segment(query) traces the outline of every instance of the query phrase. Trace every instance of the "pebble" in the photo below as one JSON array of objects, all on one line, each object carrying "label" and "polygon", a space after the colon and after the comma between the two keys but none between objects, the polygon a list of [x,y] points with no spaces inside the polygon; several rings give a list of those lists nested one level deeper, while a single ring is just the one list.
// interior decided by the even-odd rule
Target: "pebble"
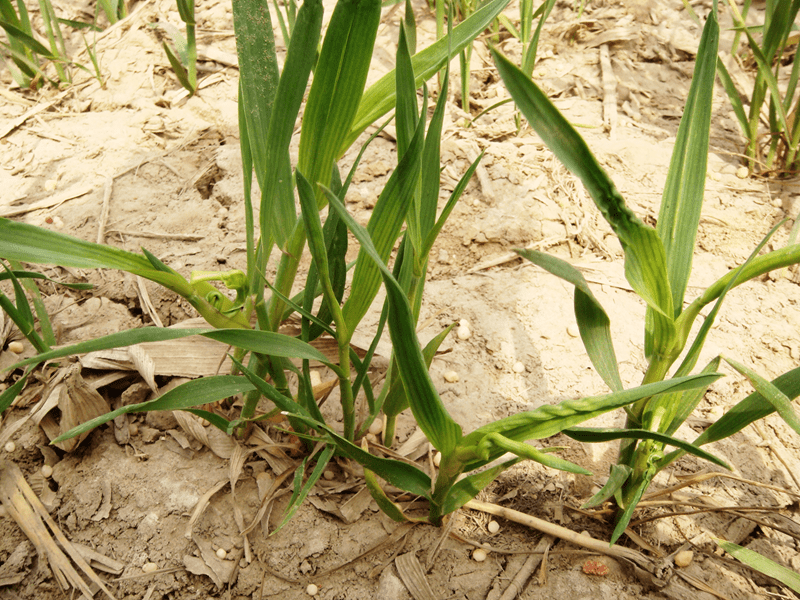
[{"label": "pebble", "polygon": [[53,473],[53,469],[52,466],[48,465],[43,465],[41,469],[41,473],[43,477],[47,478],[51,477]]},{"label": "pebble", "polygon": [[368,431],[372,434],[377,436],[379,434],[383,431],[383,420],[379,418],[379,419],[374,420],[370,426]]},{"label": "pebble", "polygon": [[745,179],[750,175],[749,170],[747,167],[743,166],[736,170],[736,176],[740,179]]},{"label": "pebble", "polygon": [[518,361],[513,366],[513,370],[514,372],[519,374],[524,373],[526,369],[524,364],[523,363]]},{"label": "pebble", "polygon": [[221,548],[220,548],[216,550],[216,555],[218,559],[223,560],[227,557],[227,553],[225,549]]},{"label": "pebble", "polygon": [[487,556],[487,552],[482,548],[478,548],[473,551],[472,558],[477,562],[482,562],[486,560]]},{"label": "pebble", "polygon": [[580,333],[579,330],[578,326],[575,324],[571,324],[567,329],[567,333],[572,337],[578,337]]},{"label": "pebble", "polygon": [[470,338],[472,334],[469,326],[469,322],[463,319],[459,322],[459,326],[457,329],[457,337],[461,340],[466,340]]},{"label": "pebble", "polygon": [[138,435],[139,431],[139,427],[137,423],[130,423],[128,426],[128,431],[130,436],[134,436]]},{"label": "pebble", "polygon": [[335,478],[335,474],[334,472],[330,470],[325,470],[323,474],[323,478],[329,481]]},{"label": "pebble", "polygon": [[454,383],[459,381],[459,374],[455,371],[451,370],[444,373],[444,378],[446,382],[450,383]]},{"label": "pebble", "polygon": [[22,342],[18,341],[11,341],[7,347],[9,351],[15,354],[21,354],[24,350],[24,346]]},{"label": "pebble", "polygon": [[311,596],[315,596],[318,594],[319,590],[318,586],[314,584],[309,584],[306,589],[306,593]]},{"label": "pebble", "polygon": [[16,447],[15,443],[12,441],[10,441],[5,444],[4,448],[7,453],[12,453],[15,451]]},{"label": "pebble", "polygon": [[487,528],[488,529],[489,533],[493,534],[497,533],[500,529],[500,524],[496,521],[493,520],[488,523]]},{"label": "pebble", "polygon": [[781,198],[776,198],[771,201],[771,205],[775,208],[782,208],[783,204],[783,199]]},{"label": "pebble", "polygon": [[693,551],[689,550],[685,550],[677,553],[674,558],[674,562],[676,566],[681,567],[686,567],[692,562],[693,558]]},{"label": "pebble", "polygon": [[142,571],[145,573],[151,573],[157,570],[157,568],[158,568],[156,564],[152,562],[146,562],[142,567]]}]

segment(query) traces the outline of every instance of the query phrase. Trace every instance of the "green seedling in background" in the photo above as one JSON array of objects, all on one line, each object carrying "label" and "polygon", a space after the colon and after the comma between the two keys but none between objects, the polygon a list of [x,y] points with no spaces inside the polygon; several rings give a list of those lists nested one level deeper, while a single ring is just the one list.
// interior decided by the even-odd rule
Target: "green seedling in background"
[{"label": "green seedling in background", "polygon": [[736,85],[723,63],[719,60],[719,74],[747,144],[745,150],[750,171],[794,177],[800,168],[800,119],[796,119],[800,95],[797,84],[800,77],[800,61],[792,60],[787,80],[785,73],[784,56],[797,47],[798,31],[795,21],[800,10],[800,0],[766,0],[764,25],[755,28],[746,26],[745,22],[751,2],[747,0],[741,12],[735,2],[728,0],[737,31],[732,50],[735,60],[741,60],[739,41],[743,35],[746,40],[755,62],[756,74],[752,93],[746,109],[741,90]]},{"label": "green seedling in background", "polygon": [[185,39],[177,29],[169,23],[161,23],[161,27],[171,36],[174,46],[170,46],[167,42],[161,43],[176,76],[183,87],[192,95],[197,91],[197,53],[195,27],[195,11],[194,0],[176,0],[180,17],[186,27],[186,34]]},{"label": "green seedling in background", "polygon": [[[492,54],[505,84],[523,115],[551,150],[581,180],[620,241],[625,254],[625,277],[647,306],[645,329],[645,355],[649,365],[641,383],[647,385],[689,375],[696,365],[704,342],[727,291],[768,271],[800,263],[800,246],[794,245],[757,256],[766,239],[744,265],[722,277],[684,308],[684,299],[692,261],[704,193],[713,90],[716,71],[719,28],[715,9],[708,17],[698,51],[694,76],[675,144],[656,229],[647,226],[625,205],[624,200],[585,142],[527,75],[494,50]],[[641,399],[626,408],[627,422],[624,430],[571,429],[564,432],[582,441],[623,440],[617,465],[613,468],[609,484],[591,501],[592,505],[614,496],[620,509],[612,543],[623,533],[640,498],[657,472],[685,452],[685,448],[666,453],[666,445],[679,446],[672,436],[703,398],[703,387]],[[611,337],[609,318],[578,271],[564,261],[539,252],[518,249],[517,253],[575,285],[575,312],[582,341],[598,373],[613,391],[623,390]],[[798,423],[786,397],[796,397],[799,369],[772,383],[758,379],[757,394],[744,400],[712,426],[693,444],[693,448],[731,435],[749,423],[778,409],[790,425]],[[670,370],[687,347],[692,325],[704,307],[716,302],[677,368],[670,376]],[[720,361],[716,359],[700,372],[715,372]],[[769,408],[750,411],[760,401]],[[768,386],[777,387],[782,396],[771,394]]]}]

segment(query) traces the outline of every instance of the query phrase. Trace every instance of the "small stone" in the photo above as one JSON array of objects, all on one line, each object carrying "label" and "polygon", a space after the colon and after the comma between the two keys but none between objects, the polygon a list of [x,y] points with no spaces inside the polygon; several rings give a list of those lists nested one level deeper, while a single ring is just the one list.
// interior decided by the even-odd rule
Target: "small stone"
[{"label": "small stone", "polygon": [[514,372],[519,374],[524,373],[526,369],[524,364],[523,363],[518,361],[513,366],[513,370]]},{"label": "small stone", "polygon": [[449,264],[449,255],[447,251],[443,249],[441,249],[438,254],[437,261],[440,263],[445,264]]},{"label": "small stone", "polygon": [[457,337],[462,340],[466,340],[470,338],[472,334],[469,325],[468,321],[462,319],[459,323],[459,327],[457,329]]},{"label": "small stone", "polygon": [[783,200],[780,198],[776,198],[771,201],[771,203],[772,207],[777,208],[782,208],[783,204]]},{"label": "small stone", "polygon": [[578,327],[576,324],[572,324],[567,328],[567,332],[570,336],[575,338],[579,336],[580,332]]},{"label": "small stone", "polygon": [[221,548],[220,548],[216,550],[216,555],[218,559],[223,560],[227,557],[227,553],[225,549]]},{"label": "small stone", "polygon": [[15,354],[21,354],[24,350],[24,346],[22,342],[18,341],[11,341],[7,347],[9,351]]},{"label": "small stone", "polygon": [[54,216],[53,221],[54,221],[54,225],[56,229],[62,229],[64,226],[63,218],[62,220],[59,216]]},{"label": "small stone", "polygon": [[314,584],[309,584],[306,589],[306,593],[311,596],[315,596],[318,594],[319,590],[318,586]]},{"label": "small stone", "polygon": [[152,562],[146,562],[142,567],[142,571],[145,573],[151,573],[157,570],[157,568],[158,568],[156,564]]},{"label": "small stone", "polygon": [[482,562],[486,560],[487,556],[487,552],[482,548],[478,548],[473,551],[472,558],[477,562]]},{"label": "small stone", "polygon": [[685,550],[677,553],[674,558],[674,562],[676,566],[681,567],[686,567],[692,562],[693,558],[693,551],[689,550]]},{"label": "small stone", "polygon": [[138,435],[139,431],[139,427],[137,423],[130,423],[128,426],[129,436],[134,436]]},{"label": "small stone", "polygon": [[500,529],[500,524],[496,521],[493,520],[488,523],[487,528],[488,529],[489,533],[493,534],[497,533]]},{"label": "small stone", "polygon": [[5,444],[4,448],[7,453],[12,453],[15,451],[16,447],[15,443],[12,441],[10,441]]},{"label": "small stone", "polygon": [[325,470],[323,474],[323,478],[329,481],[335,478],[335,474],[334,472],[330,470]]},{"label": "small stone", "polygon": [[44,478],[49,478],[53,475],[53,470],[52,466],[44,464],[41,469],[41,473]]},{"label": "small stone", "polygon": [[378,441],[377,436],[371,433],[367,433],[365,437],[367,441],[375,445]]},{"label": "small stone", "polygon": [[484,233],[483,232],[479,232],[476,236],[475,238],[475,242],[481,244],[487,243],[488,239]]},{"label": "small stone", "polygon": [[444,378],[446,382],[450,383],[454,383],[459,381],[459,374],[455,371],[451,370],[444,373]]},{"label": "small stone", "polygon": [[745,179],[750,175],[749,170],[747,167],[743,166],[738,168],[736,172],[736,176],[740,179]]},{"label": "small stone", "polygon": [[371,424],[368,431],[372,434],[376,436],[380,434],[383,430],[383,423],[382,419],[376,419]]}]

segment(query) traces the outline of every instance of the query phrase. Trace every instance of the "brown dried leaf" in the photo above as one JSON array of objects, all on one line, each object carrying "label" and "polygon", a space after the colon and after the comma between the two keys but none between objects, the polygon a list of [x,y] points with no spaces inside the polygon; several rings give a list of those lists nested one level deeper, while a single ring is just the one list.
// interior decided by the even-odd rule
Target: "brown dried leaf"
[{"label": "brown dried leaf", "polygon": [[[110,411],[110,407],[104,398],[84,381],[80,374],[81,368],[77,363],[71,367],[65,378],[65,386],[59,394],[58,404],[61,414],[59,425],[59,435],[63,434],[77,426],[96,417],[100,416]],[[68,452],[74,450],[92,432],[88,431],[78,436],[55,445]]]}]

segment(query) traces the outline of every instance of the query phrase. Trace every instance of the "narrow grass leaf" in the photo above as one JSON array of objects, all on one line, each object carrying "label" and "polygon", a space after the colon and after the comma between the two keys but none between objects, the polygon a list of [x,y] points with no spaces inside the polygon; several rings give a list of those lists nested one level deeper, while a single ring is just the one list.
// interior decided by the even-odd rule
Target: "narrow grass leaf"
[{"label": "narrow grass leaf", "polygon": [[160,283],[185,297],[192,294],[191,288],[185,280],[174,272],[168,273],[155,269],[146,257],[131,253],[114,247],[97,244],[41,228],[0,218],[0,257],[29,263],[50,264],[79,268],[109,268],[122,270],[136,274]]},{"label": "narrow grass leaf", "polygon": [[[398,415],[409,406],[408,396],[403,385],[402,380],[395,376],[390,378],[391,386],[383,405],[383,412],[390,418]],[[450,332],[455,326],[454,322],[432,339],[423,349],[423,356],[426,366],[429,368],[436,353],[441,344]]]},{"label": "narrow grass leaf", "polygon": [[[31,271],[13,269],[12,271],[13,275],[19,279],[38,279],[45,280],[72,290],[81,291],[93,289],[93,284],[87,283],[68,283],[52,279],[40,273]],[[0,281],[6,280],[11,278],[10,273],[0,273]]]},{"label": "narrow grass leaf", "polygon": [[582,274],[570,264],[563,260],[538,251],[525,249],[513,249],[516,253],[551,273],[561,278],[575,286],[574,308],[581,337],[591,360],[598,372],[609,387],[615,392],[623,389],[610,331],[610,319],[600,303],[593,294]]},{"label": "narrow grass leaf", "polygon": [[344,140],[350,130],[364,89],[380,18],[381,5],[380,0],[340,0],[336,5],[328,26],[305,109],[299,147],[298,169],[302,171],[312,184],[320,183],[329,187],[332,167]]},{"label": "narrow grass leaf", "polygon": [[726,361],[749,380],[758,393],[770,403],[790,427],[791,427],[800,435],[800,419],[793,409],[791,401],[779,388],[762,377],[754,370],[740,362],[730,358],[725,358]]},{"label": "narrow grass leaf", "polygon": [[335,451],[335,446],[331,444],[324,447],[317,457],[315,466],[312,472],[303,484],[302,479],[308,461],[313,459],[313,455],[305,458],[301,467],[295,472],[294,491],[290,499],[282,520],[278,526],[269,535],[273,535],[276,533],[292,519],[301,505],[305,500],[313,487],[322,476]]},{"label": "narrow grass leaf", "polygon": [[[240,94],[239,101],[243,108],[249,149],[260,190],[265,188],[265,168],[267,164],[267,137],[272,109],[279,81],[279,73],[271,17],[266,0],[233,0],[232,8],[240,75]],[[264,239],[269,237],[267,232],[261,232]],[[251,173],[245,172],[245,178],[249,177]]]},{"label": "narrow grass leaf", "polygon": [[621,439],[634,439],[638,440],[647,439],[656,441],[666,445],[673,446],[730,470],[730,466],[723,460],[706,451],[702,450],[690,443],[668,435],[645,429],[590,428],[570,428],[562,432],[568,436],[578,441],[592,443],[606,442]]},{"label": "narrow grass leaf", "polygon": [[603,215],[619,238],[625,253],[625,276],[638,295],[652,307],[657,317],[653,320],[651,337],[654,342],[649,355],[660,355],[670,353],[674,342],[673,305],[666,268],[666,259],[663,246],[656,232],[641,221],[625,204],[623,199],[582,138],[540,89],[517,67],[493,48],[494,61],[506,86],[517,106],[536,132],[565,166],[580,178]]},{"label": "narrow grass leaf", "polygon": [[[753,56],[758,66],[758,75],[769,90],[773,100],[771,106],[775,108],[778,122],[780,128],[780,132],[788,132],[789,130],[787,113],[781,100],[782,96],[779,88],[777,79],[772,72],[771,67],[772,57],[767,57],[749,32],[745,30]],[[771,131],[774,136],[778,131]]]},{"label": "narrow grass leaf", "polygon": [[403,511],[401,506],[394,502],[389,498],[381,487],[374,472],[365,468],[364,473],[365,483],[372,497],[383,512],[393,520],[397,522],[404,522],[408,520]]},{"label": "narrow grass leaf", "polygon": [[416,88],[413,69],[411,62],[411,53],[409,49],[405,26],[401,24],[396,59],[396,69],[397,103],[395,111],[395,119],[398,156],[402,157],[410,144],[415,132],[419,118],[417,103]]},{"label": "narrow grass leaf", "polygon": [[523,458],[514,458],[494,467],[489,468],[474,474],[469,475],[461,479],[451,487],[448,492],[442,507],[442,514],[448,514],[457,510],[474,498],[489,485],[503,472],[512,466],[520,462]]},{"label": "narrow grass leaf", "polygon": [[440,151],[443,125],[449,85],[449,66],[445,71],[441,84],[438,98],[429,124],[424,147],[421,166],[419,206],[417,211],[418,217],[418,223],[422,245],[416,249],[420,256],[428,258],[429,250],[427,244],[431,230],[435,227],[440,187],[441,159]]},{"label": "narrow grass leaf", "polygon": [[285,64],[277,88],[266,141],[266,163],[259,166],[265,173],[260,219],[261,232],[270,231],[276,244],[282,247],[291,234],[297,218],[291,180],[291,167],[289,155],[289,146],[311,71],[316,61],[316,52],[319,41],[322,24],[323,8],[321,0],[305,0],[298,13],[296,23],[288,48]]},{"label": "narrow grass leaf", "polygon": [[675,318],[680,314],[688,279],[691,272],[695,241],[703,200],[707,166],[709,135],[719,39],[719,27],[714,10],[708,16],[700,42],[690,88],[679,127],[662,198],[656,230],[664,246]]},{"label": "narrow grass leaf", "polygon": [[306,358],[327,363],[328,359],[314,347],[292,337],[272,332],[235,329],[162,328],[152,327],[145,327],[117,333],[49,351],[16,363],[6,370],[16,368],[30,364],[35,364],[67,356],[108,349],[125,347],[146,342],[166,341],[196,335],[202,335],[218,341],[248,350],[273,356]]},{"label": "narrow grass leaf", "polygon": [[232,358],[233,363],[259,392],[281,410],[292,416],[300,418],[302,416],[311,418],[309,414],[304,407],[296,402],[291,398],[282,394],[273,386],[260,377],[253,371],[246,367],[236,359]]},{"label": "narrow grass leaf", "polygon": [[223,375],[207,377],[189,381],[165,393],[156,399],[146,402],[127,405],[86,422],[72,429],[51,441],[51,444],[59,443],[93,429],[98,426],[108,422],[121,415],[136,412],[144,412],[160,410],[180,410],[200,406],[252,390],[253,386],[244,376]]},{"label": "narrow grass leaf", "polygon": [[[752,277],[752,267],[759,262],[758,254],[777,231],[783,226],[784,222],[779,222],[762,239],[743,264],[713,284],[709,289],[716,288],[720,281],[725,280],[725,285],[716,299],[716,304],[704,319],[703,323],[683,361],[676,372],[676,375],[684,375],[691,371],[696,364],[708,333],[712,327],[724,299],[730,290]],[[678,347],[682,350],[690,333],[692,325],[702,306],[702,299],[709,292],[708,288],[700,299],[694,301],[676,321],[676,325],[678,340]],[[800,261],[800,253],[793,254],[789,253]]]},{"label": "narrow grass leaf", "polygon": [[16,40],[36,54],[53,61],[60,59],[54,54],[50,50],[35,39],[34,37],[17,26],[6,21],[0,21],[0,25],[6,32],[10,39]]},{"label": "narrow grass leaf", "polygon": [[[407,151],[390,177],[375,206],[366,230],[372,245],[376,250],[384,267],[399,235],[411,205],[419,180],[419,173],[424,137],[424,121],[420,120],[415,134]],[[350,295],[343,308],[344,316],[348,331],[352,332],[368,310],[380,286],[381,275],[378,267],[373,264],[362,242],[353,277]],[[340,212],[338,217],[347,223],[348,221]]]},{"label": "narrow grass leaf", "polygon": [[380,270],[387,290],[387,298],[390,308],[389,318],[390,328],[390,335],[399,367],[402,380],[409,397],[409,402],[414,416],[422,430],[434,446],[445,455],[453,450],[462,436],[461,428],[448,413],[431,380],[417,339],[410,305],[402,289],[385,264],[383,259],[373,244],[368,232],[355,221],[338,198],[329,193],[329,202],[361,244],[363,250]]},{"label": "narrow grass leaf", "polygon": [[620,464],[615,464],[611,466],[609,478],[600,490],[585,503],[580,507],[583,509],[593,508],[600,505],[614,496],[623,486],[630,476],[632,469],[626,465]]},{"label": "narrow grass leaf", "polygon": [[[688,417],[692,414],[703,398],[707,390],[706,388],[698,388],[693,390],[689,390],[681,393],[680,399],[675,401],[675,408],[674,412],[670,418],[665,419],[670,425],[663,431],[668,435],[672,435]],[[710,361],[703,369],[701,373],[709,373],[718,371],[721,358],[718,356]],[[681,376],[681,373],[676,374]]]},{"label": "narrow grass leaf", "polygon": [[340,452],[373,472],[391,484],[403,490],[429,499],[431,491],[431,480],[425,473],[416,467],[401,461],[377,457],[367,452],[338,434],[332,429],[326,425],[304,416],[296,415],[302,420],[317,431],[324,432],[329,436]]},{"label": "narrow grass leaf", "polygon": [[[445,223],[467,186],[472,176],[483,158],[485,151],[482,151],[458,182],[432,228],[428,232],[422,250],[421,254],[425,256],[429,254],[434,243]],[[438,186],[438,172],[437,174],[437,188]]]},{"label": "narrow grass leaf", "polygon": [[747,115],[739,92],[722,60],[718,58],[717,67],[717,72],[725,90],[743,134],[747,135],[749,127]]},{"label": "narrow grass leaf", "polygon": [[207,421],[214,426],[228,435],[231,435],[233,430],[231,426],[231,422],[217,414],[206,410],[189,408],[187,409],[183,409]]},{"label": "narrow grass leaf", "polygon": [[[511,0],[493,0],[485,4],[453,29],[450,36],[441,38],[436,42],[415,54],[412,59],[417,87],[434,75],[448,62],[485,30],[488,25],[504,10]],[[339,147],[338,156],[342,155],[352,144],[364,130],[395,106],[396,96],[395,73],[391,71],[367,89],[363,95],[349,133]]]},{"label": "narrow grass leaf", "polygon": [[713,539],[719,546],[738,560],[761,573],[782,583],[797,593],[800,593],[800,574],[767,558],[759,553],[742,547],[734,543],[719,539]]},{"label": "narrow grass leaf", "polygon": [[192,93],[195,91],[189,79],[189,75],[179,56],[175,53],[167,42],[162,42],[162,46],[175,75],[182,87]]},{"label": "narrow grass leaf", "polygon": [[[563,401],[557,405],[548,405],[502,419],[479,428],[464,437],[459,446],[463,448],[478,445],[487,434],[498,433],[511,440],[518,441],[547,438],[594,417],[643,399],[659,394],[680,391],[709,385],[721,376],[719,373],[693,375],[644,385],[631,389],[600,396]],[[500,456],[492,454],[487,461],[480,460],[466,464],[466,470],[478,468]]]},{"label": "narrow grass leaf", "polygon": [[[706,429],[693,443],[698,446],[725,439],[740,431],[750,424],[772,414],[776,409],[760,392],[756,391],[746,397],[729,410],[718,420]],[[771,383],[775,387],[789,399],[793,400],[800,396],[800,366],[774,379]],[[680,453],[674,452],[666,457],[664,462],[670,462],[678,457]]]},{"label": "narrow grass leaf", "polygon": [[269,356],[315,360],[327,365],[331,362],[325,355],[312,346],[300,340],[290,336],[274,332],[253,330],[235,329],[217,329],[201,334],[205,337],[217,340],[235,347]]},{"label": "narrow grass leaf", "polygon": [[[296,175],[298,193],[310,251],[321,283],[325,300],[329,307],[335,304],[334,314],[340,317],[341,313],[331,282],[328,261],[328,254],[314,192],[311,185],[298,169]],[[336,324],[341,326],[341,322]]]},{"label": "narrow grass leaf", "polygon": [[629,503],[625,506],[623,511],[618,515],[617,522],[610,538],[610,545],[613,545],[621,536],[627,527],[642,496],[649,486],[652,480],[654,474],[646,473],[643,479],[637,486]]},{"label": "narrow grass leaf", "polygon": [[27,378],[31,371],[30,368],[18,381],[0,393],[0,416],[10,406],[22,390],[26,383]]}]

